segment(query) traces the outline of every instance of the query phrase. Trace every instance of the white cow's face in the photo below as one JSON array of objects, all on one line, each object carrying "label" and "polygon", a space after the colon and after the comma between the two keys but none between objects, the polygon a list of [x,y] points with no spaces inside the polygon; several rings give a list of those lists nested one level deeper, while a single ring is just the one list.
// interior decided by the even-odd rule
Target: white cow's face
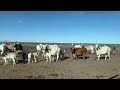
[{"label": "white cow's face", "polygon": [[42,53],[45,53],[46,45],[42,45]]},{"label": "white cow's face", "polygon": [[98,57],[99,53],[96,49],[96,54]]},{"label": "white cow's face", "polygon": [[43,49],[43,45],[41,44],[39,44],[41,49],[42,47]]},{"label": "white cow's face", "polygon": [[46,45],[42,45],[44,46],[41,48],[46,49]]}]

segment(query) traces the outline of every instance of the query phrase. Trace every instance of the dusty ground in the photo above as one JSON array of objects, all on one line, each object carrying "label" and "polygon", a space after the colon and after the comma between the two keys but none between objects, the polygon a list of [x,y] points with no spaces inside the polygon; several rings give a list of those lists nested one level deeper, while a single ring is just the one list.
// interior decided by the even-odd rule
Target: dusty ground
[{"label": "dusty ground", "polygon": [[[118,54],[114,55],[111,55],[111,60],[106,60],[102,59],[98,62],[96,59],[95,61],[96,55],[94,55],[88,54],[88,58],[85,60],[81,59],[77,60],[74,59],[73,61],[70,57],[71,56],[70,51],[70,45],[60,45],[61,48],[66,50],[65,57],[65,59],[61,61],[49,63],[46,64],[45,61],[46,61],[45,58],[41,57],[41,55],[39,55],[37,62],[38,63],[25,64],[27,63],[18,61],[20,62],[15,66],[12,66],[12,62],[10,60],[8,64],[9,65],[4,66],[3,64],[4,62],[0,57],[0,79],[119,79],[120,77],[120,51],[119,46],[115,46],[117,47],[116,53]],[[28,50],[28,52],[35,52],[36,50],[35,46],[38,44],[31,44],[25,43],[27,44],[21,44],[24,46],[24,50]]]}]

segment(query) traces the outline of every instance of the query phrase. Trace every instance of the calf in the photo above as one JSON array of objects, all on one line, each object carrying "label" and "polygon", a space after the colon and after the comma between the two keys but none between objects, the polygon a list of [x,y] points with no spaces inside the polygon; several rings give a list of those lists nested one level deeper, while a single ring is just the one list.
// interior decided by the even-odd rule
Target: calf
[{"label": "calf", "polygon": [[15,63],[16,59],[16,54],[14,53],[9,53],[11,52],[7,53],[4,52],[2,55],[2,59],[3,58],[5,62],[4,65],[8,64],[8,61],[6,60],[11,59],[13,60],[13,66],[16,65],[16,61]]},{"label": "calf", "polygon": [[[34,59],[36,64],[36,58],[39,54],[39,52],[35,52],[37,53],[28,53],[28,64],[30,64],[31,59]],[[33,62],[33,61],[32,60],[32,62]]]}]

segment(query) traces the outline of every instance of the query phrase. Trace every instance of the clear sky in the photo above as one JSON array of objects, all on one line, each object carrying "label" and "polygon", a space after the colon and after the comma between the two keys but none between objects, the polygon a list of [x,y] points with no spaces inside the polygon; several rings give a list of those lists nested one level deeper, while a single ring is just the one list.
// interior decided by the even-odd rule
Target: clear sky
[{"label": "clear sky", "polygon": [[120,44],[120,11],[0,11],[0,41],[6,41],[4,40],[10,41],[35,42],[47,42],[66,43],[107,43]]}]

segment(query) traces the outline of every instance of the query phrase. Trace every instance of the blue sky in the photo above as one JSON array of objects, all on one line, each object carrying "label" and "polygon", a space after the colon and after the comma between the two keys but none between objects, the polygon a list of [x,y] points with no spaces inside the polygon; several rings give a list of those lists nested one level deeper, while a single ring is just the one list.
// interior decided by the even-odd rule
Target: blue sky
[{"label": "blue sky", "polygon": [[120,11],[0,11],[0,41],[6,41],[4,40],[10,41],[35,42],[47,42],[66,43],[107,43],[120,44]]}]

